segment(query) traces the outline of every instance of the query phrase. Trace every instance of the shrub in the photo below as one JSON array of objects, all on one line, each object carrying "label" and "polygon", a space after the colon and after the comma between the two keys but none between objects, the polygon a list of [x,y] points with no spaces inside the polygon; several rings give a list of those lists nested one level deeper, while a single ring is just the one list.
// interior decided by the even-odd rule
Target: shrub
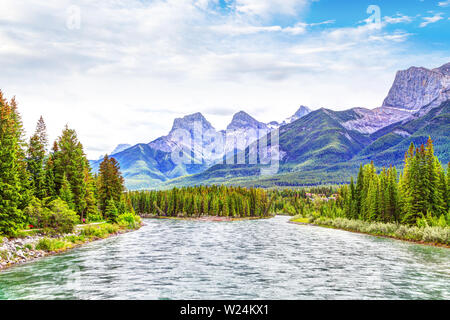
[{"label": "shrub", "polygon": [[103,215],[96,213],[98,214],[95,214],[91,213],[87,215],[87,221],[90,222],[99,222],[104,220],[102,216]]},{"label": "shrub", "polygon": [[78,235],[80,236],[75,235],[65,236],[64,240],[75,244],[84,243],[85,241],[85,236],[83,235]]},{"label": "shrub", "polygon": [[49,233],[68,233],[72,232],[76,224],[79,220],[77,214],[72,210],[69,207],[65,202],[60,199],[54,200],[44,207],[43,203],[38,199],[34,198],[25,210],[31,224],[40,228],[44,229],[44,232]]},{"label": "shrub", "polygon": [[124,228],[133,229],[138,229],[141,224],[141,219],[139,216],[132,213],[125,213],[121,215],[120,215],[117,220],[119,225],[120,226]]},{"label": "shrub", "polygon": [[119,226],[118,225],[114,225],[107,223],[103,224],[91,226],[88,226],[84,227],[81,231],[81,235],[94,238],[105,238],[110,234],[115,233],[119,230]]},{"label": "shrub", "polygon": [[8,257],[8,252],[5,250],[0,250],[0,260],[6,260]]},{"label": "shrub", "polygon": [[47,252],[59,250],[70,246],[67,242],[57,239],[41,238],[35,246],[36,250],[42,250]]}]

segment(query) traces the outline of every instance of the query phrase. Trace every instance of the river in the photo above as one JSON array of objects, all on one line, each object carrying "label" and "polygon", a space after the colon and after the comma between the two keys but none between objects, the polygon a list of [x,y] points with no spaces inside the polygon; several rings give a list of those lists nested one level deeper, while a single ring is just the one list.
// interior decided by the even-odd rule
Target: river
[{"label": "river", "polygon": [[450,299],[450,250],[325,228],[288,224],[288,217],[278,217],[266,220],[231,222],[210,222],[145,219],[145,225],[140,230],[104,240],[91,243],[70,251],[9,269],[0,273],[0,299],[250,299]]}]

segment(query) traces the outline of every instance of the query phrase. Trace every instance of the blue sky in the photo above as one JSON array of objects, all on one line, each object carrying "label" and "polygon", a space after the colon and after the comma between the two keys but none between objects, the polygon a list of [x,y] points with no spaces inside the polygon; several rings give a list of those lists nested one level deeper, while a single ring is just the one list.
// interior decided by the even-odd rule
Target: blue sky
[{"label": "blue sky", "polygon": [[390,87],[397,71],[412,66],[437,67],[450,61],[450,0],[352,1],[324,0],[106,0],[95,3],[87,0],[1,0],[0,8],[0,87],[8,97],[16,94],[28,134],[32,132],[39,115],[44,115],[52,139],[56,138],[66,122],[77,131],[91,159],[108,152],[119,143],[148,142],[168,132],[175,117],[200,111],[219,129],[225,128],[234,113],[243,109],[261,121],[282,120],[292,115],[300,105],[341,110],[356,107],[374,108],[380,106]]}]

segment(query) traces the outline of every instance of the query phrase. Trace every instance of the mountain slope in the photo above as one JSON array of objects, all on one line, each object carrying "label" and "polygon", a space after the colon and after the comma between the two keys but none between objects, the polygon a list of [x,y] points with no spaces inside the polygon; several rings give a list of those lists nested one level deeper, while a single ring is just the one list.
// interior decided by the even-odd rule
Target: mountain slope
[{"label": "mountain slope", "polygon": [[[403,161],[405,151],[413,141],[416,146],[426,142],[429,136],[434,139],[435,153],[444,164],[450,161],[450,100],[434,108],[422,116],[420,111],[414,115],[412,119],[395,124],[381,130],[373,134],[372,137],[375,141],[362,151],[357,159],[373,161],[380,165],[399,164]],[[426,105],[425,108],[430,108]]]}]

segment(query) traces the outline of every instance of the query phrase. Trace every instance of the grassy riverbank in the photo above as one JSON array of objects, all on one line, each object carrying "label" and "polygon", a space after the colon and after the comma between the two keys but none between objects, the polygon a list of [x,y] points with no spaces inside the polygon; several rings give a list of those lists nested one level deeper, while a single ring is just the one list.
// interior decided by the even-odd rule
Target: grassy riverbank
[{"label": "grassy riverbank", "polygon": [[141,218],[137,216],[133,221],[126,221],[122,220],[117,223],[111,223],[103,222],[84,225],[78,225],[72,233],[68,234],[51,235],[40,234],[38,230],[29,231],[25,230],[19,233],[19,237],[9,239],[7,238],[0,238],[0,271],[9,267],[38,259],[47,256],[63,252],[80,246],[87,243],[118,235],[139,229],[142,225]]},{"label": "grassy riverbank", "polygon": [[333,219],[324,217],[311,217],[307,218],[300,216],[295,216],[289,222],[300,224],[309,224],[322,227],[334,228],[353,232],[385,237],[414,242],[422,244],[440,246],[450,248],[450,227],[432,227],[428,226],[424,227],[410,226],[401,224],[393,223],[370,222],[359,220],[354,220],[343,218],[337,218]]}]

